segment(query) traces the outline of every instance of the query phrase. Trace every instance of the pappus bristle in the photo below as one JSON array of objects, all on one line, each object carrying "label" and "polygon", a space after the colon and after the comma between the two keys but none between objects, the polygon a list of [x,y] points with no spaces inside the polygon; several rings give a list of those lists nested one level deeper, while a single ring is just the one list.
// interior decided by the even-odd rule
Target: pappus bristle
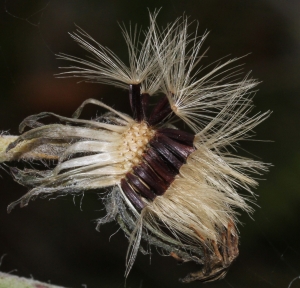
[{"label": "pappus bristle", "polygon": [[[161,80],[160,70],[157,64],[152,45],[154,31],[151,25],[146,31],[142,31],[136,26],[132,29],[131,24],[128,30],[125,26],[121,26],[124,39],[126,43],[129,56],[129,67],[112,52],[109,48],[105,47],[92,38],[92,37],[79,27],[74,33],[68,33],[78,44],[92,55],[92,60],[87,60],[62,53],[58,54],[58,58],[76,64],[68,67],[60,67],[63,69],[68,69],[69,71],[61,73],[59,77],[79,77],[85,79],[89,82],[93,82],[107,84],[122,88],[127,89],[129,84],[139,84],[143,83],[142,87],[142,91],[151,95],[155,93],[159,87],[159,83]],[[142,33],[144,37],[144,41],[139,40]],[[157,13],[152,16],[156,18]],[[146,82],[149,85],[145,86]]]}]

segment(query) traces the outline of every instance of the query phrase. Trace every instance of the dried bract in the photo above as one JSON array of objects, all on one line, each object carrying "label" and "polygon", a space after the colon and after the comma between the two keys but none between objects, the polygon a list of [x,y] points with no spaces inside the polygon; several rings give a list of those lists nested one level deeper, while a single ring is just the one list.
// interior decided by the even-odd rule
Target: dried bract
[{"label": "dried bract", "polygon": [[[266,171],[266,164],[236,155],[233,146],[237,141],[248,139],[254,127],[268,117],[269,112],[249,116],[252,106],[252,89],[258,84],[247,76],[238,80],[239,68],[230,66],[236,59],[203,68],[196,68],[204,55],[200,50],[207,33],[202,36],[187,31],[191,28],[185,16],[164,28],[158,28],[156,21],[157,13],[150,14],[150,24],[144,35],[145,40],[141,41],[137,29],[126,31],[123,27],[123,32],[128,48],[130,66],[126,66],[112,51],[98,43],[80,28],[70,36],[92,55],[91,60],[86,60],[64,54],[57,57],[73,62],[60,77],[79,77],[89,81],[115,85],[121,88],[128,88],[132,117],[119,112],[99,101],[92,99],[86,100],[70,119],[50,113],[43,113],[25,118],[20,127],[22,133],[19,137],[5,138],[9,144],[0,154],[1,161],[41,159],[53,159],[58,161],[53,169],[43,170],[10,168],[15,181],[32,188],[28,193],[8,207],[9,212],[18,204],[25,206],[33,197],[56,195],[77,195],[89,190],[112,187],[103,200],[108,214],[98,221],[98,226],[116,219],[128,238],[130,245],[127,256],[126,277],[131,269],[138,251],[147,252],[142,248],[143,242],[158,247],[164,254],[169,255],[182,262],[192,261],[202,266],[201,271],[190,274],[180,281],[187,282],[198,280],[205,282],[223,278],[232,262],[238,256],[237,209],[253,212],[248,203],[250,197],[239,194],[237,190],[243,189],[253,196],[251,189],[258,184],[251,176]],[[78,119],[85,104],[95,104],[107,110],[102,116],[92,120]],[[61,124],[44,125],[39,120],[49,116],[56,117]],[[181,120],[190,127],[186,130],[177,129],[173,124]],[[149,102],[155,93],[159,99],[149,112]],[[31,129],[23,133],[25,126]]]}]

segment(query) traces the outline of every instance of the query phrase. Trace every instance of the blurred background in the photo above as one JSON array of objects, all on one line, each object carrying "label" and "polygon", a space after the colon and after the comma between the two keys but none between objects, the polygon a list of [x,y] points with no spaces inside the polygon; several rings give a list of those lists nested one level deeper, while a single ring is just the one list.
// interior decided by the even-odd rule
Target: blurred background
[{"label": "blurred background", "polygon": [[[113,50],[122,59],[126,61],[127,51],[118,23],[139,23],[145,28],[148,24],[148,10],[162,7],[158,19],[159,25],[164,25],[185,13],[199,22],[199,33],[209,30],[210,34],[204,45],[204,49],[210,47],[206,64],[230,54],[232,58],[248,54],[240,63],[245,63],[245,71],[252,71],[251,76],[261,81],[254,103],[256,107],[254,112],[272,110],[272,116],[256,129],[256,139],[273,141],[251,142],[243,143],[243,148],[253,153],[254,157],[273,164],[268,174],[261,177],[260,186],[256,191],[258,195],[256,211],[252,219],[247,215],[241,214],[240,237],[240,255],[224,280],[206,284],[206,288],[221,287],[300,287],[300,279],[291,281],[300,275],[300,136],[299,132],[300,116],[300,1],[292,0],[150,0],[139,1],[117,0],[72,0],[28,1],[9,0],[0,2],[0,100],[0,129],[14,135],[18,134],[18,125],[26,116],[48,110],[69,117],[86,98],[101,99],[118,110],[129,112],[128,96],[126,91],[99,84],[77,83],[77,79],[58,79],[53,75],[61,71],[57,68],[65,64],[56,60],[55,53],[62,52],[82,57],[86,54],[71,39],[67,33],[75,29],[74,23],[80,26],[99,42]],[[28,189],[15,183],[4,171],[0,170],[0,256],[6,254],[1,266],[2,271],[70,287],[124,287],[125,258],[128,242],[115,223],[104,225],[100,233],[95,231],[94,219],[104,216],[103,206],[97,195],[85,193],[80,210],[80,198],[75,199],[75,206],[72,197],[60,198],[54,201],[38,199],[22,209],[16,207],[9,216],[6,212],[7,205],[22,196]],[[172,258],[160,256],[153,248],[151,257],[139,254],[126,283],[127,288],[170,287],[202,287],[202,283],[182,284],[177,280],[192,270],[188,264],[178,266]],[[91,107],[86,110],[85,116],[90,118],[101,111]]]}]

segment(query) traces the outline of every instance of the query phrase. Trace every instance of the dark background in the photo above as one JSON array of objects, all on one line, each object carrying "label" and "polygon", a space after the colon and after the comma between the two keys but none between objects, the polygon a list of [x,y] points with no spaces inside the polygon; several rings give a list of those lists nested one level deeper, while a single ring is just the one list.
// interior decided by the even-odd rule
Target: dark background
[{"label": "dark background", "polygon": [[[185,13],[198,21],[200,32],[211,31],[204,48],[210,47],[206,61],[214,61],[230,53],[234,57],[252,53],[240,61],[245,64],[245,71],[253,70],[252,76],[262,81],[255,99],[256,111],[273,110],[271,117],[256,129],[256,139],[269,140],[274,142],[243,142],[243,147],[264,161],[274,164],[256,191],[258,195],[258,205],[252,219],[242,213],[240,227],[240,256],[232,266],[225,280],[205,284],[206,288],[221,287],[288,287],[292,280],[300,274],[300,189],[299,115],[300,101],[300,1],[272,0],[202,0],[129,1],[125,0],[19,1],[9,0],[0,2],[1,13],[0,18],[0,129],[14,135],[18,134],[18,125],[26,116],[43,111],[50,111],[69,117],[84,99],[91,98],[100,99],[120,110],[129,112],[127,92],[115,88],[97,84],[77,83],[77,79],[58,79],[53,76],[59,72],[58,66],[65,64],[56,60],[55,53],[63,52],[82,57],[86,54],[71,40],[67,33],[74,30],[74,23],[80,26],[101,43],[109,47],[122,59],[126,59],[127,51],[117,22],[138,23],[146,27],[148,23],[148,9],[163,7],[157,20],[162,26]],[[125,256],[128,243],[121,230],[110,238],[119,228],[115,223],[103,226],[100,233],[96,232],[93,220],[104,215],[102,204],[97,195],[85,193],[80,211],[80,198],[75,199],[75,206],[71,197],[60,198],[54,201],[39,199],[22,209],[17,208],[10,214],[5,213],[7,205],[28,191],[15,183],[4,171],[0,171],[1,176],[0,183],[0,256],[6,254],[1,267],[2,271],[7,272],[17,269],[16,274],[71,287],[119,287],[124,287]],[[126,287],[202,287],[201,283],[182,285],[176,280],[190,271],[188,265],[178,266],[172,258],[159,256],[153,248],[153,257],[139,255],[126,283]],[[98,110],[91,108],[86,115],[91,118]],[[296,280],[290,288],[300,287],[300,280]]]}]

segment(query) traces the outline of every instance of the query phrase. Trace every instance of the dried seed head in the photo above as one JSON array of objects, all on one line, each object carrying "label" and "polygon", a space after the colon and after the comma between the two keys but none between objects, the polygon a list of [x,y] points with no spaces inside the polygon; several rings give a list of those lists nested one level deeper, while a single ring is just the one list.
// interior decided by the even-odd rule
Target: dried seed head
[{"label": "dried seed head", "polygon": [[[112,190],[107,192],[104,201],[108,215],[98,221],[98,225],[116,220],[128,238],[130,245],[127,256],[126,277],[133,264],[142,241],[160,248],[167,254],[182,262],[192,261],[203,266],[201,271],[190,274],[181,281],[188,282],[196,280],[207,282],[223,278],[234,259],[238,256],[237,208],[252,213],[247,197],[237,193],[241,188],[253,195],[251,188],[258,184],[250,175],[268,170],[266,164],[236,155],[232,145],[236,142],[251,137],[251,130],[269,116],[269,112],[249,116],[252,106],[252,89],[257,83],[248,76],[241,80],[234,80],[239,71],[228,67],[235,59],[217,65],[203,76],[199,76],[203,71],[195,67],[204,55],[199,52],[207,33],[202,36],[187,32],[189,25],[185,17],[179,19],[162,30],[158,28],[156,22],[157,13],[150,14],[150,24],[145,33],[145,40],[140,42],[136,30],[123,31],[129,52],[130,66],[128,67],[111,51],[97,42],[81,29],[70,36],[92,55],[94,60],[88,61],[60,53],[59,58],[70,61],[74,64],[62,76],[76,76],[92,81],[114,85],[121,88],[128,87],[133,117],[124,114],[94,99],[86,100],[74,114],[73,118],[68,118],[51,113],[43,113],[26,118],[20,126],[21,136],[11,138],[6,149],[0,147],[0,161],[39,159],[57,159],[57,164],[54,169],[44,170],[11,168],[11,172],[16,181],[32,188],[28,193],[8,207],[9,212],[18,204],[25,207],[31,198],[56,194],[63,195],[77,195],[89,190],[113,186]],[[93,120],[77,119],[86,103],[97,105],[110,111]],[[163,95],[148,114],[150,96],[160,91]],[[43,125],[39,120],[48,116],[55,116],[62,124]],[[180,119],[191,128],[192,132],[179,130],[172,124]],[[30,127],[29,131],[22,133],[25,127]]]}]

